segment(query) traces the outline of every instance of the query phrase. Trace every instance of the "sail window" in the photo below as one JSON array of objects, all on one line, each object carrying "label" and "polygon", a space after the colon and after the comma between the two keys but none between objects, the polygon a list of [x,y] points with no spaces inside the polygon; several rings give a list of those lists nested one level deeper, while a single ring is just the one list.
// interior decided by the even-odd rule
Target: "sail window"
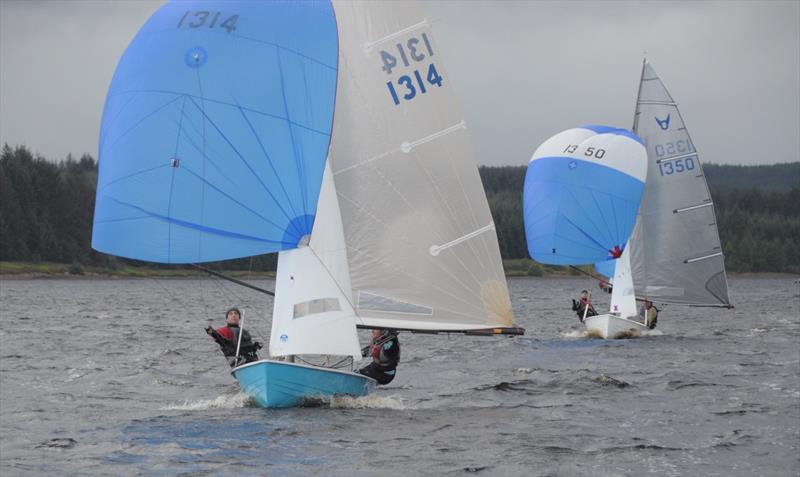
[{"label": "sail window", "polygon": [[341,309],[338,299],[334,298],[322,298],[294,304],[293,317],[295,319],[310,315],[336,311],[340,311]]},{"label": "sail window", "polygon": [[421,315],[433,315],[433,308],[418,305],[375,294],[367,292],[359,291],[358,294],[357,309],[362,310]]}]

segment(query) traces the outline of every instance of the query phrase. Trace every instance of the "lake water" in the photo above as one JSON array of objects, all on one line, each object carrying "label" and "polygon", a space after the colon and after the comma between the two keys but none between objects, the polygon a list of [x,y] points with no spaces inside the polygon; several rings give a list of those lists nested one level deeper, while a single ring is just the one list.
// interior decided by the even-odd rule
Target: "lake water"
[{"label": "lake water", "polygon": [[[318,407],[268,411],[253,406],[240,393],[216,344],[202,330],[207,325],[221,326],[226,307],[236,304],[246,308],[246,326],[260,340],[268,341],[271,298],[218,280],[143,279],[139,280],[1,280],[2,324],[0,331],[0,476],[80,475],[147,476],[186,475],[371,476],[375,475],[596,476],[686,475],[691,476],[798,476],[800,469],[800,291],[795,278],[734,278],[729,282],[736,310],[668,306],[660,312],[658,329],[649,336],[624,340],[602,340],[586,337],[570,307],[570,299],[595,283],[585,278],[509,280],[517,323],[529,331],[525,337],[501,338],[401,334],[403,358],[394,382],[366,398],[334,400]],[[609,300],[596,292],[596,304]],[[254,283],[271,288],[267,280]]]}]

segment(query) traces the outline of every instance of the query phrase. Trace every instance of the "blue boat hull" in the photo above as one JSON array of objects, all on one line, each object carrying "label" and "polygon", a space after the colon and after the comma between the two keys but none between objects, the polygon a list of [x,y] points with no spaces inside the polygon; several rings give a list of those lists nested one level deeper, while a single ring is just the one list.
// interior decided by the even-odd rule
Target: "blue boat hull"
[{"label": "blue boat hull", "polygon": [[269,408],[282,408],[298,406],[310,400],[338,395],[361,396],[367,395],[376,386],[376,380],[356,373],[280,361],[261,360],[234,368],[232,373],[238,381],[243,392],[251,396],[260,407]]}]

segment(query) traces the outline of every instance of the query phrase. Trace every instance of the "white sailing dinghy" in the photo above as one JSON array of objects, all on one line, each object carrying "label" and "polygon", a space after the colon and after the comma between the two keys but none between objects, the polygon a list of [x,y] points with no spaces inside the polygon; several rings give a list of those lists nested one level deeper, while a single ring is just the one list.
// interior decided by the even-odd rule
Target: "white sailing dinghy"
[{"label": "white sailing dinghy", "polygon": [[635,299],[667,304],[732,308],[729,297],[722,250],[712,200],[697,152],[675,102],[650,64],[646,59],[643,64],[633,129],[642,139],[647,149],[649,163],[644,194],[635,227],[630,240],[628,259],[615,261],[611,311],[618,307],[623,316],[636,317],[625,319],[602,315],[585,320],[587,328],[595,331],[605,338],[644,331],[643,317],[637,316]]},{"label": "white sailing dinghy", "polygon": [[293,407],[307,399],[342,394],[361,396],[373,389],[375,381],[352,371],[295,362],[296,357],[360,358],[356,327],[479,334],[522,334],[515,326],[493,223],[466,130],[428,22],[417,5],[406,2],[197,2],[169,2],[144,25],[121,59],[107,96],[101,129],[99,174],[92,246],[103,253],[161,263],[205,262],[279,252],[269,358],[240,366],[232,371],[243,389],[262,407]]},{"label": "white sailing dinghy", "polygon": [[617,333],[618,329],[633,326],[626,318],[636,313],[630,272],[621,264],[629,261],[629,248],[626,244],[633,229],[643,192],[647,166],[646,151],[639,137],[627,130],[605,126],[586,126],[565,131],[550,138],[537,148],[529,164],[524,187],[524,220],[529,253],[533,259],[542,263],[558,265],[583,265],[612,259],[617,262],[610,314],[583,318],[586,327],[604,335]]}]

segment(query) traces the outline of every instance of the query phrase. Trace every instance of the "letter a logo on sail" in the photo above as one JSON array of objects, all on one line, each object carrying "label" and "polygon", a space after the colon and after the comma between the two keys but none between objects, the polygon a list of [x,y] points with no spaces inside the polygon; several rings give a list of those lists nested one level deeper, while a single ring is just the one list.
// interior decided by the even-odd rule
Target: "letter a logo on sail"
[{"label": "letter a logo on sail", "polygon": [[666,130],[669,128],[670,118],[670,114],[668,114],[666,118],[663,120],[659,120],[659,118],[658,117],[654,117],[654,118],[659,126],[662,130]]}]

